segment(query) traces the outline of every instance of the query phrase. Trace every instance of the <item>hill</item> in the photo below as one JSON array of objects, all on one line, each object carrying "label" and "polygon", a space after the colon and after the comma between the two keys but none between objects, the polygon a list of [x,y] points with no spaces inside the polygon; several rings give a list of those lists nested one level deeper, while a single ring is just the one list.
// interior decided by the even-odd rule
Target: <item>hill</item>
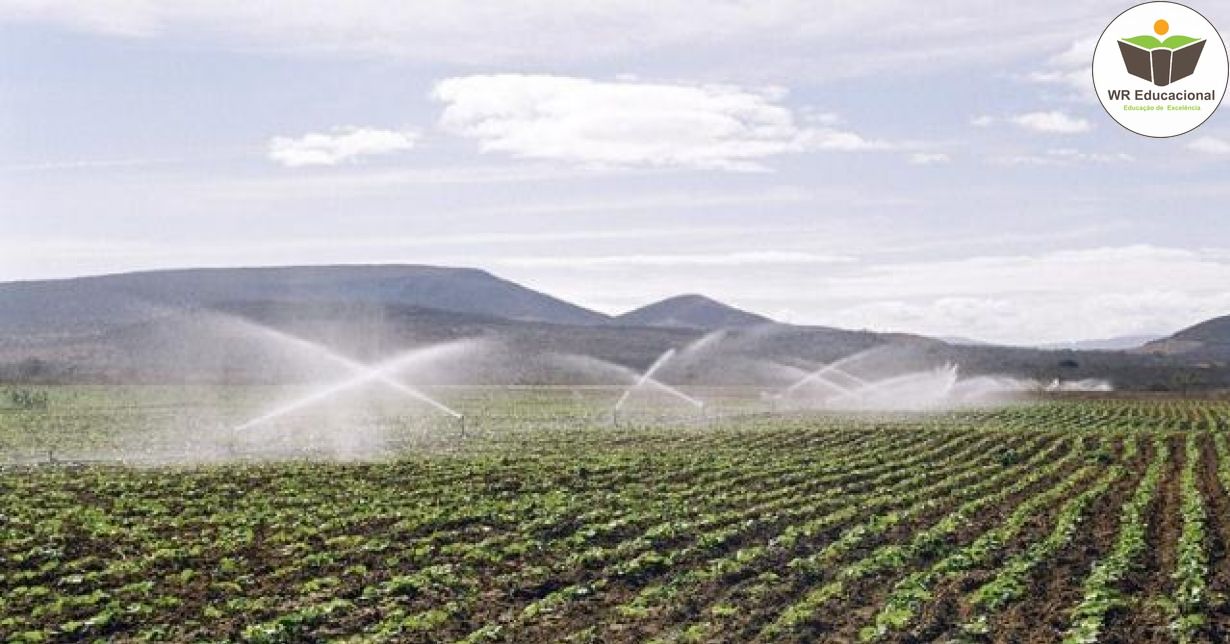
[{"label": "hill", "polygon": [[1230,387],[1230,367],[1206,356],[1230,348],[1225,340],[1229,317],[1177,333],[1167,346],[1202,349],[1189,355],[1165,351],[1109,352],[956,345],[922,336],[783,324],[698,296],[675,297],[612,319],[476,270],[417,266],[325,267],[164,271],[74,279],[0,284],[0,382],[274,382],[331,375],[337,364],[304,365],[310,352],[277,335],[283,331],[359,360],[376,363],[403,352],[443,342],[467,341],[474,349],[449,360],[450,368],[422,377],[458,383],[575,384],[625,382],[671,347],[679,351],[662,376],[673,383],[754,385],[772,391],[830,362],[860,353],[863,373],[893,374],[950,363],[959,365],[962,375],[1008,375],[1040,380],[1104,378],[1125,389],[1168,389],[1180,381],[1210,387]]},{"label": "hill", "polygon": [[1119,351],[1137,349],[1153,341],[1160,339],[1160,335],[1128,335],[1107,338],[1071,341],[1072,342],[1049,343],[1038,347],[1045,349],[1068,349],[1094,351]]},{"label": "hill", "polygon": [[519,320],[565,324],[602,324],[607,317],[475,269],[409,265],[379,265],[375,266],[341,266],[191,269],[141,272],[57,280],[0,283],[0,333],[61,335],[141,322],[173,311],[215,307],[227,303],[282,301],[351,302],[400,307],[419,307]]},{"label": "hill", "polygon": [[1230,316],[1223,316],[1205,321],[1179,331],[1171,336],[1150,342],[1138,350],[1143,353],[1180,357],[1187,360],[1217,362],[1230,361]]},{"label": "hill", "polygon": [[689,294],[668,298],[621,315],[614,318],[615,323],[626,326],[636,326],[682,328],[709,330],[743,328],[751,327],[772,322],[769,318],[738,309],[701,295]]}]

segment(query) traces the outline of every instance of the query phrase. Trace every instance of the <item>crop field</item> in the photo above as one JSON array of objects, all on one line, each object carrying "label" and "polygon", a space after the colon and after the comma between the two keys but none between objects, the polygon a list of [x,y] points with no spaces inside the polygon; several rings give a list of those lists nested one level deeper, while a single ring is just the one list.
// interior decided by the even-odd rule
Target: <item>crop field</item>
[{"label": "crop field", "polygon": [[169,389],[67,388],[31,405],[0,410],[0,526],[0,641],[727,642],[771,641],[1194,642],[1230,640],[1230,403],[1189,400],[1059,400],[932,414],[769,413],[732,402],[708,419],[631,417],[615,426],[594,403],[600,394],[546,389],[475,393],[459,403],[470,423],[406,430],[397,454],[352,462],[239,454],[229,462],[166,463],[109,461],[147,431],[152,445],[190,439],[199,396]]}]

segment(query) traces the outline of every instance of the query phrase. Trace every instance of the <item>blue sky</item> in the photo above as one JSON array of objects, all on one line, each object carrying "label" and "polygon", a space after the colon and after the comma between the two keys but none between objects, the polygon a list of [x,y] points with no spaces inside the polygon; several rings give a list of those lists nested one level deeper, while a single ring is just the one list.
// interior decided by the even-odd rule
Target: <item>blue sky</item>
[{"label": "blue sky", "polygon": [[[391,262],[475,266],[601,311],[619,312],[672,294],[698,292],[789,321],[1029,343],[1165,332],[1230,311],[1229,112],[1222,110],[1195,132],[1169,140],[1149,140],[1121,129],[1100,109],[1087,74],[1095,39],[1126,4],[1114,2],[1025,3],[988,12],[985,3],[961,1],[695,3],[687,2],[190,2],[0,0],[0,279],[29,279],[166,267]],[[1230,5],[1199,2],[1195,7],[1225,31]]]}]

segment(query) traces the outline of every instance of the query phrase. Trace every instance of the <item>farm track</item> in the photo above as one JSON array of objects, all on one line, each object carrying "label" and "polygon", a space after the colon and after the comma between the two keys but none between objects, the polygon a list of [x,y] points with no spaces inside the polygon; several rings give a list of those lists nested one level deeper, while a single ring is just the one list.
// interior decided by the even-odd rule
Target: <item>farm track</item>
[{"label": "farm track", "polygon": [[[1188,619],[1188,641],[1226,641],[1230,632],[1230,404],[1202,401],[1114,401],[1088,400],[921,416],[867,418],[755,416],[713,426],[592,428],[480,427],[471,441],[453,451],[384,463],[352,464],[300,462],[159,468],[96,466],[0,470],[0,642],[164,639],[173,641],[554,642],[938,641],[1052,642],[1074,633],[1079,607],[1100,642],[1176,642],[1175,620]],[[1125,570],[1109,580],[1115,599],[1100,613],[1088,596],[1099,571]],[[1193,589],[1191,602],[1169,601],[1183,587]],[[67,428],[89,427],[88,419],[73,417]]]}]

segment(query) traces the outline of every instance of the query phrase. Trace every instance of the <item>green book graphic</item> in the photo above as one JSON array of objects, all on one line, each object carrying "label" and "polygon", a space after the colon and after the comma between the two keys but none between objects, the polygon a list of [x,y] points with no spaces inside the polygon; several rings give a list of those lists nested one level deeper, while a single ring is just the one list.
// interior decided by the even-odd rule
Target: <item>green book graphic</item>
[{"label": "green book graphic", "polygon": [[1163,41],[1151,35],[1143,35],[1130,38],[1120,39],[1118,43],[1127,71],[1131,74],[1159,86],[1165,86],[1191,75],[1195,70],[1206,41],[1201,39],[1178,35],[1172,36]]}]

